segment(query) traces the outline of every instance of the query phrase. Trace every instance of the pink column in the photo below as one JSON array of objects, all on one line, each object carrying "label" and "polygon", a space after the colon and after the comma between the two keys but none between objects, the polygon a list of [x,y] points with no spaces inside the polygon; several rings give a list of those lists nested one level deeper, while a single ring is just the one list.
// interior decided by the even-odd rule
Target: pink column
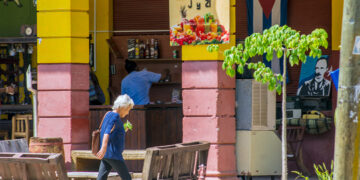
[{"label": "pink column", "polygon": [[206,179],[237,179],[235,149],[235,79],[227,76],[221,68],[222,61],[185,61],[182,66],[183,110],[184,115],[183,122],[183,142],[198,141],[207,141],[211,142],[207,166]]},{"label": "pink column", "polygon": [[38,137],[61,137],[64,143],[65,157],[65,161],[68,167],[70,167],[71,161],[71,150],[80,149],[88,149],[89,141],[89,122],[88,118],[89,112],[89,95],[88,91],[89,87],[89,68],[88,64],[38,64]]}]

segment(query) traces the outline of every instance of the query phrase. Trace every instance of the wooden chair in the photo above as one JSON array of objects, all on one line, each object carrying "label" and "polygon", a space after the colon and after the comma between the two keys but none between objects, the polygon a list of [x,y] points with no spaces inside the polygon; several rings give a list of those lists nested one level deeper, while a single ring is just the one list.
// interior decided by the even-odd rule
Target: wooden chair
[{"label": "wooden chair", "polygon": [[[287,155],[288,161],[293,161],[295,162],[297,167],[303,174],[310,175],[309,171],[306,167],[303,162],[302,153],[302,145],[304,137],[305,127],[303,126],[287,126],[287,133],[286,131],[287,139]],[[279,133],[281,136],[281,132],[282,128],[280,125],[279,129]]]},{"label": "wooden chair", "polygon": [[30,125],[29,121],[32,120],[32,116],[31,114],[28,114],[24,115],[16,115],[12,117],[12,139],[21,138],[25,138],[28,142],[31,133],[30,126]]},{"label": "wooden chair", "polygon": [[9,139],[8,135],[8,131],[6,130],[0,130],[0,137],[4,140],[8,140]]}]

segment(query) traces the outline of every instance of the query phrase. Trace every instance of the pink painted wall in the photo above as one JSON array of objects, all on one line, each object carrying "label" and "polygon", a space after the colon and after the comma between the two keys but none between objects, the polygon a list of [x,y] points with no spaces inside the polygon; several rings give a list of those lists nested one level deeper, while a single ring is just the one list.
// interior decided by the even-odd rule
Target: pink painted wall
[{"label": "pink painted wall", "polygon": [[235,136],[235,80],[225,75],[221,68],[222,61],[185,61],[182,66],[183,110],[184,115],[183,122],[183,141],[186,142],[202,140],[211,142],[211,146],[209,151],[207,167],[207,179],[236,179]]},{"label": "pink painted wall", "polygon": [[88,91],[89,87],[89,66],[86,64],[38,64],[38,137],[60,137],[63,139],[65,154],[65,161],[68,168],[71,166],[71,150],[80,149],[88,149],[89,139],[89,122],[88,118],[89,112],[89,95]]}]

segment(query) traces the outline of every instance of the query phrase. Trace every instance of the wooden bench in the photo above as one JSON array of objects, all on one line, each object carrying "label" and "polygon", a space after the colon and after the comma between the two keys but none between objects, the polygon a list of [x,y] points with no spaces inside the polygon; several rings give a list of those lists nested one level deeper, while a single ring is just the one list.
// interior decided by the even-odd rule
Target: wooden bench
[{"label": "wooden bench", "polygon": [[[76,171],[97,171],[100,164],[100,160],[94,155],[92,154],[91,150],[71,150],[71,155],[73,166]],[[134,160],[144,160],[145,158],[146,150],[124,150],[123,154],[122,154],[125,161]]]},{"label": "wooden bench", "polygon": [[0,143],[0,152],[29,152],[28,144],[26,139],[24,138],[20,139],[8,140],[1,140]]},{"label": "wooden bench", "polygon": [[206,167],[209,147],[210,147],[210,143],[206,142],[193,142],[189,143],[184,143],[176,144],[165,146],[159,146],[147,148],[145,158],[142,174],[142,180],[168,179],[172,179],[176,180],[181,179],[197,179],[199,174],[206,172],[200,172],[197,167],[201,166]]},{"label": "wooden bench", "polygon": [[[133,179],[153,180],[156,179],[196,179],[201,173],[198,169],[199,166],[206,167],[207,156],[210,145],[208,142],[192,142],[190,143],[175,144],[166,146],[159,146],[146,149],[144,164],[142,173],[131,173]],[[61,154],[45,153],[0,153],[0,179],[22,179],[53,180],[57,179],[62,180],[69,179],[95,179],[97,176],[97,172],[66,172],[65,165]],[[116,174],[112,173],[110,178],[115,179],[120,179]]]},{"label": "wooden bench", "polygon": [[0,153],[0,179],[14,179],[18,180],[22,179],[39,180],[53,180],[57,179],[62,180],[68,179],[67,176],[64,162],[63,158],[61,154],[41,153]]}]

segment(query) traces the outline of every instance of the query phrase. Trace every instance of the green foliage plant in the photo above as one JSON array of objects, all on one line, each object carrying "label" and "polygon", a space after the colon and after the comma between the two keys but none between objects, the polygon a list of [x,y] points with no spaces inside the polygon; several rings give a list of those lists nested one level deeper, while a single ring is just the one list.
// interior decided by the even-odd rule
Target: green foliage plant
[{"label": "green foliage plant", "polygon": [[[243,75],[245,66],[250,70],[254,70],[253,75],[254,79],[265,84],[268,84],[268,89],[272,91],[275,90],[280,95],[283,91],[282,98],[282,149],[282,179],[287,180],[287,159],[286,155],[287,151],[286,142],[286,83],[283,83],[286,78],[286,71],[287,59],[291,66],[299,65],[300,61],[304,63],[306,62],[306,56],[308,55],[312,57],[321,57],[322,53],[321,48],[328,48],[328,43],[327,39],[329,34],[323,29],[316,29],[307,35],[303,34],[285,25],[285,26],[274,25],[268,29],[264,30],[263,33],[254,33],[246,38],[244,44],[238,44],[224,51],[224,61],[222,65],[222,69],[225,70],[227,75],[231,77],[235,77],[236,71]],[[261,61],[257,62],[250,62],[252,57],[265,55],[267,61],[271,61],[275,52],[278,58],[283,57],[283,74],[279,74],[275,73]],[[210,52],[219,51],[219,45],[209,45],[206,50]]]},{"label": "green foliage plant", "polygon": [[[327,169],[324,163],[319,165],[314,164],[314,166],[315,172],[318,178],[318,180],[333,180],[333,160],[331,163],[331,167],[330,171]],[[291,171],[299,176],[296,177],[296,179],[302,178],[306,180],[309,180],[309,177],[304,176],[301,172],[295,171]]]},{"label": "green foliage plant", "polygon": [[[311,57],[321,57],[322,54],[321,47],[328,48],[328,43],[327,39],[329,34],[323,29],[315,29],[310,35],[301,35],[299,31],[294,30],[286,25],[282,26],[275,25],[268,29],[264,30],[262,34],[258,33],[254,33],[245,39],[245,43],[234,46],[224,51],[224,56],[225,58],[222,67],[230,77],[235,77],[235,64],[238,65],[236,70],[242,75],[245,67],[251,70],[255,70],[253,74],[255,79],[256,80],[263,83],[269,83],[269,90],[276,90],[278,94],[281,94],[281,83],[284,79],[281,74],[277,74],[272,72],[271,68],[265,66],[263,62],[254,63],[249,61],[252,57],[266,55],[266,60],[270,62],[273,58],[273,53],[276,53],[277,57],[280,58],[284,55],[284,61],[287,57],[291,66],[298,65],[300,61],[304,63],[306,62],[306,55],[308,52]],[[220,47],[217,45],[209,45],[206,49],[210,52],[217,51]]]}]

